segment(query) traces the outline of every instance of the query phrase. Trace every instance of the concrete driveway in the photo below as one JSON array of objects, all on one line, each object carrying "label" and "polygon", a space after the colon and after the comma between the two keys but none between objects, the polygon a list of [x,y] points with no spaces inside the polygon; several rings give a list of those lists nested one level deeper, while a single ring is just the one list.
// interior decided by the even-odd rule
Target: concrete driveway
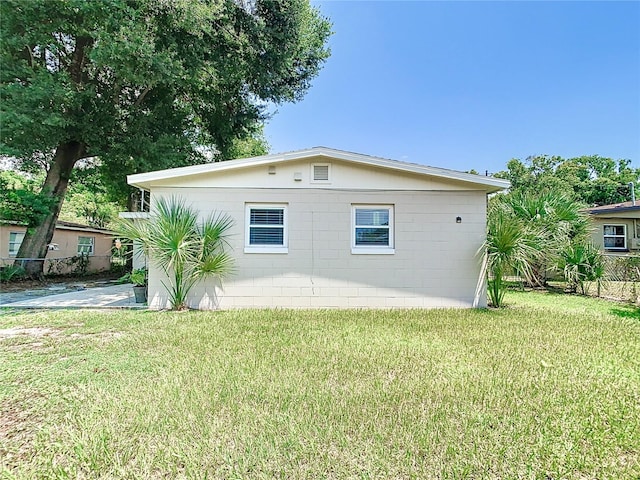
[{"label": "concrete driveway", "polygon": [[18,298],[14,295],[11,296],[0,293],[0,307],[15,308],[91,308],[95,309],[124,308],[128,308],[141,309],[146,308],[146,304],[136,303],[131,284],[117,285],[91,288],[65,293],[54,294],[32,298],[25,295]]}]

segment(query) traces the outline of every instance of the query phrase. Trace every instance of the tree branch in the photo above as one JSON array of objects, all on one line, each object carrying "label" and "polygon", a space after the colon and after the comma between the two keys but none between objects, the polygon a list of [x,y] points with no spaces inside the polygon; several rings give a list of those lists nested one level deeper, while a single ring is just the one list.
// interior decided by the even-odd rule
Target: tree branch
[{"label": "tree branch", "polygon": [[140,94],[134,103],[133,107],[138,107],[142,102],[151,89],[151,87],[146,87],[144,91]]},{"label": "tree branch", "polygon": [[69,72],[74,83],[79,84],[83,83],[83,68],[86,62],[86,58],[85,49],[93,44],[93,39],[86,36],[79,36],[76,40],[76,47],[74,51]]}]

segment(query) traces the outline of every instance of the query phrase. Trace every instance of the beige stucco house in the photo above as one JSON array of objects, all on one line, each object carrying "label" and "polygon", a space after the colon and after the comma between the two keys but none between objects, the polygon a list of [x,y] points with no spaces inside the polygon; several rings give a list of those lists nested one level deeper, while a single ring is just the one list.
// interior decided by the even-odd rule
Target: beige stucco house
[{"label": "beige stucco house", "polygon": [[[226,212],[235,219],[231,240],[236,272],[221,283],[210,281],[193,288],[189,306],[202,309],[256,307],[314,308],[469,307],[487,305],[480,248],[485,239],[487,194],[507,188],[509,184],[504,180],[319,147],[306,150],[153,172],[128,176],[128,183],[151,192],[151,205],[160,197],[180,197],[199,211],[203,218],[214,212]],[[149,304],[151,308],[166,308],[168,301],[161,274],[151,263],[149,282]]]},{"label": "beige stucco house", "polygon": [[604,251],[610,253],[636,253],[640,252],[640,202],[635,202],[630,201],[617,204],[605,205],[589,209],[589,213],[591,218],[593,227],[592,234],[592,240],[594,244],[599,246]]},{"label": "beige stucco house", "polygon": [[[97,272],[109,270],[110,266],[113,238],[113,232],[108,230],[65,221],[58,221],[44,263],[44,274],[66,274],[71,273],[79,267],[77,259],[83,253],[88,261],[86,272]],[[14,263],[26,231],[26,226],[20,224],[8,222],[0,222],[0,266],[10,265]]]}]

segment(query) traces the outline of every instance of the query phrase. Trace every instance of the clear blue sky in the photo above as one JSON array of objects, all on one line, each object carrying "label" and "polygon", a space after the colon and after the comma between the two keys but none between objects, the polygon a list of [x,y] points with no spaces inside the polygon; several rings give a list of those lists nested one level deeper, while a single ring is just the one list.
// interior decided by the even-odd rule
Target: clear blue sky
[{"label": "clear blue sky", "polygon": [[268,123],[265,132],[273,153],[321,145],[360,153],[459,170],[497,171],[504,169],[508,160],[538,154],[553,154],[567,158],[591,154],[631,160],[634,166],[640,166],[640,2],[530,2],[322,1],[313,3],[333,22],[332,54],[302,102],[278,106],[278,112]]}]

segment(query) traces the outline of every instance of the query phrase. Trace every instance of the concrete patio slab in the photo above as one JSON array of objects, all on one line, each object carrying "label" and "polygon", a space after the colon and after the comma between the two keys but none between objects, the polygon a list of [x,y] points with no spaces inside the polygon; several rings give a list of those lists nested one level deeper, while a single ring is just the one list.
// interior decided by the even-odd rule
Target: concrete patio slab
[{"label": "concrete patio slab", "polygon": [[145,304],[136,303],[131,284],[118,285],[92,288],[71,292],[26,299],[22,299],[17,301],[9,301],[3,300],[0,295],[0,307],[15,308],[58,308],[99,309],[119,308],[123,309],[143,309],[147,308]]}]

